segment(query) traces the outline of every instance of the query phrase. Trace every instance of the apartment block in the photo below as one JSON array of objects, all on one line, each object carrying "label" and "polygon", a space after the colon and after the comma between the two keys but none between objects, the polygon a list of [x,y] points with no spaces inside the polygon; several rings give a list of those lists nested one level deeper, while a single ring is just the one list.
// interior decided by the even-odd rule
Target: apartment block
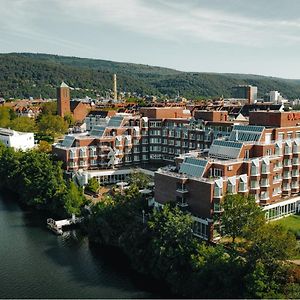
[{"label": "apartment block", "polygon": [[268,220],[276,219],[296,212],[300,210],[299,184],[300,154],[300,126],[298,126],[298,113],[280,112],[251,112],[249,122],[256,125],[234,125],[233,129],[228,138],[214,139],[206,157],[203,152],[195,152],[182,155],[177,159],[178,163],[176,168],[161,168],[155,174],[155,197],[156,205],[162,205],[170,201],[175,202],[181,207],[191,212],[195,219],[194,233],[204,239],[211,240],[219,238],[221,229],[220,218],[222,211],[222,201],[227,193],[239,193],[253,196],[254,201],[262,207]]},{"label": "apartment block", "polygon": [[[233,123],[227,123],[198,120],[194,118],[150,118],[139,115],[135,115],[123,113],[119,113],[113,116],[104,118],[99,118],[98,125],[93,126],[90,132],[82,134],[75,134],[67,135],[62,142],[58,143],[53,146],[53,153],[64,162],[65,169],[69,172],[76,172],[79,170],[90,170],[116,168],[155,162],[163,162],[166,164],[174,163],[175,158],[180,155],[198,149],[208,149],[215,137],[225,136],[229,136]],[[172,111],[172,107],[168,112],[167,116],[179,111],[177,107]],[[183,107],[179,109],[183,112]],[[161,108],[163,112],[166,109]]]}]

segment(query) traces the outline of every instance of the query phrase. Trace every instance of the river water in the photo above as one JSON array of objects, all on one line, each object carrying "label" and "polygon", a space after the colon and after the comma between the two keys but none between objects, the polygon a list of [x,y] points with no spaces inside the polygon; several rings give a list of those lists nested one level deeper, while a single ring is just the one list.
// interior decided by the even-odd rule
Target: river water
[{"label": "river water", "polygon": [[25,211],[19,207],[17,203],[8,196],[3,194],[0,197],[0,298],[155,298],[160,297],[157,293],[149,288],[141,278],[131,271],[127,263],[117,255],[112,252],[94,248],[90,246],[87,238],[81,235],[79,231],[74,230],[63,236],[57,236],[46,228],[46,216],[42,216],[35,212]]}]

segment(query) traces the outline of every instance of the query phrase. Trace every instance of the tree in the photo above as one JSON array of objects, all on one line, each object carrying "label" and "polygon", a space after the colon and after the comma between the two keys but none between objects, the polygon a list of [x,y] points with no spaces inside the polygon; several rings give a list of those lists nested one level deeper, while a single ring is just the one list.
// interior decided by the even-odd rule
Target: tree
[{"label": "tree", "polygon": [[63,200],[65,210],[68,215],[73,215],[71,214],[79,215],[81,212],[81,208],[84,204],[85,202],[85,198],[83,194],[82,189],[78,187],[77,186],[73,181],[70,181],[67,188],[66,192],[64,193]]},{"label": "tree", "polygon": [[39,131],[47,135],[49,135],[53,137],[58,136],[63,134],[67,131],[68,127],[67,124],[62,117],[58,116],[50,115],[45,115],[41,117],[41,118],[38,122],[38,127]]},{"label": "tree", "polygon": [[100,185],[98,181],[95,177],[93,177],[89,179],[87,184],[85,188],[87,190],[94,193],[97,193],[100,187]]},{"label": "tree", "polygon": [[298,252],[297,243],[295,235],[279,224],[267,223],[257,229],[252,231],[251,235],[249,237],[251,241],[247,247],[248,253],[250,260],[255,261],[259,259],[263,261],[272,263],[277,260],[285,260],[290,258]]},{"label": "tree", "polygon": [[190,214],[183,213],[178,207],[172,207],[169,205],[165,205],[162,209],[154,212],[150,217],[148,224],[149,230],[151,235],[150,252],[152,252],[151,267],[153,274],[156,278],[165,278],[171,283],[174,279],[178,280],[187,274],[185,273],[190,271],[190,263],[191,255],[195,253],[196,243],[192,230],[193,220]]},{"label": "tree", "polygon": [[149,183],[151,179],[151,177],[142,172],[135,170],[130,176],[129,182],[132,184],[134,184],[140,189],[146,188]]},{"label": "tree", "polygon": [[10,125],[13,130],[24,132],[34,132],[36,131],[36,127],[35,120],[31,118],[22,116],[20,117],[18,117],[11,121]]},{"label": "tree", "polygon": [[38,148],[40,152],[49,153],[52,151],[52,148],[50,143],[46,141],[42,140],[40,140]]},{"label": "tree", "polygon": [[10,123],[10,110],[6,107],[0,107],[0,127],[5,127],[3,128],[9,127]]},{"label": "tree", "polygon": [[53,102],[47,102],[42,104],[42,115],[56,115],[57,113],[57,102],[55,101],[51,101]]},{"label": "tree", "polygon": [[67,114],[64,116],[64,120],[67,122],[68,126],[68,127],[72,127],[75,123],[74,117],[70,114]]},{"label": "tree", "polygon": [[261,209],[255,202],[253,198],[249,196],[244,196],[240,194],[229,194],[225,196],[224,201],[222,205],[224,210],[221,217],[221,221],[223,228],[224,233],[232,237],[232,242],[235,243],[236,237],[247,237],[250,233],[254,231],[258,228],[265,223],[264,215]]},{"label": "tree", "polygon": [[61,164],[54,164],[47,154],[35,151],[28,151],[23,153],[19,159],[18,171],[16,175],[16,181],[17,183],[14,187],[20,196],[20,200],[29,205],[44,208],[51,208],[55,206],[55,202],[61,198],[63,192],[66,188],[65,182],[63,178],[63,172],[61,168]]}]

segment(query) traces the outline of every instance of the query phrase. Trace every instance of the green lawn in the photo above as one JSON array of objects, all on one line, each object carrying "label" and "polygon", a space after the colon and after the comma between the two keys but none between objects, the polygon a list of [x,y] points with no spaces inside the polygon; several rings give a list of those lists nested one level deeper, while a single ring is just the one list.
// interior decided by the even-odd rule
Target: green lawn
[{"label": "green lawn", "polygon": [[285,227],[292,230],[294,232],[300,231],[300,215],[293,215],[286,217],[274,222],[278,224],[282,224]]}]

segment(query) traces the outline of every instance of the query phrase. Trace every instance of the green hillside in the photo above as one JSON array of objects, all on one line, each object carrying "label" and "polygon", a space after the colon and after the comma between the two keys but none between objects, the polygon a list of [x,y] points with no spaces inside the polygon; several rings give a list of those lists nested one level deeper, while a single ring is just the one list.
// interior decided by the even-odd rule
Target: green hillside
[{"label": "green hillside", "polygon": [[92,96],[99,95],[105,96],[105,92],[112,90],[112,76],[115,72],[118,76],[118,90],[136,92],[143,95],[150,94],[175,96],[178,92],[183,96],[190,98],[224,96],[229,98],[232,86],[239,84],[250,84],[258,86],[260,96],[271,90],[279,90],[284,96],[292,99],[300,97],[300,80],[291,80],[248,74],[197,73],[193,72],[181,72],[173,69],[137,64],[116,62],[103,60],[30,53],[13,53],[9,54],[0,54],[0,95],[6,98],[13,97],[40,97],[55,97],[55,87],[59,85],[62,80],[66,81],[69,85],[77,89],[72,92],[72,96],[82,97],[86,95]]}]

